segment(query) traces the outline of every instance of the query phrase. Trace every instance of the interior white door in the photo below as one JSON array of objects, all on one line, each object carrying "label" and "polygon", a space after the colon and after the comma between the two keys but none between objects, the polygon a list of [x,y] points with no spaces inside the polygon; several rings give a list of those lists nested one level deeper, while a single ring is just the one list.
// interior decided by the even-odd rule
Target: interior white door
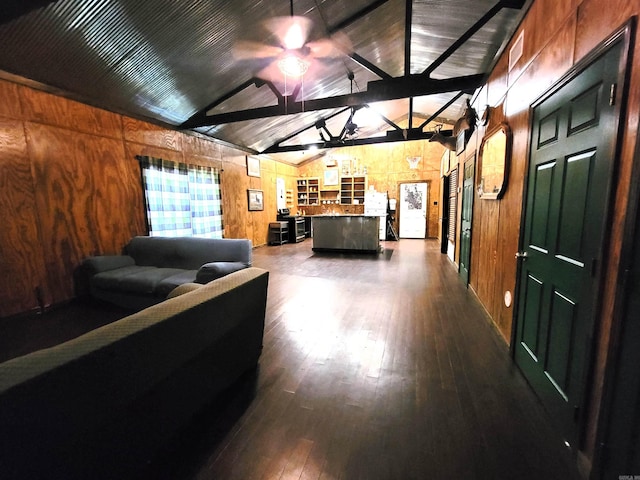
[{"label": "interior white door", "polygon": [[285,194],[285,180],[282,178],[276,178],[277,204],[277,208],[278,210],[287,208]]},{"label": "interior white door", "polygon": [[417,183],[404,183],[400,184],[399,207],[399,238],[411,238],[422,239],[426,238],[427,211],[428,193],[427,189],[429,185],[425,182]]}]

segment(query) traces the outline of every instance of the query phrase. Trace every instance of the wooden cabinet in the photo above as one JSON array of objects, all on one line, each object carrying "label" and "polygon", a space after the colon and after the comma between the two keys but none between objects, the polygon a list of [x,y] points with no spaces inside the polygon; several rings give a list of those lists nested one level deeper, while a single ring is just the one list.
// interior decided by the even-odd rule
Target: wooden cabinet
[{"label": "wooden cabinet", "polygon": [[364,203],[365,192],[367,187],[367,177],[364,175],[356,175],[352,176],[342,176],[340,183],[340,203],[344,205],[357,204],[363,205]]},{"label": "wooden cabinet", "polygon": [[340,190],[334,189],[329,190],[320,190],[320,200],[322,204],[340,204]]},{"label": "wooden cabinet", "polygon": [[306,206],[319,205],[319,179],[316,177],[311,177],[307,178],[297,178],[297,198],[298,206]]}]

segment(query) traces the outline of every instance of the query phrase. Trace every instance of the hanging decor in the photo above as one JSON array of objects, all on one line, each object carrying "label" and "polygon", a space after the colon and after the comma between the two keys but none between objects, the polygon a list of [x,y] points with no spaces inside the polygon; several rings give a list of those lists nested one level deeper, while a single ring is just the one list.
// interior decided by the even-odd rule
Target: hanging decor
[{"label": "hanging decor", "polygon": [[418,166],[421,160],[421,156],[415,156],[411,157],[406,157],[410,169],[414,170],[418,169]]}]

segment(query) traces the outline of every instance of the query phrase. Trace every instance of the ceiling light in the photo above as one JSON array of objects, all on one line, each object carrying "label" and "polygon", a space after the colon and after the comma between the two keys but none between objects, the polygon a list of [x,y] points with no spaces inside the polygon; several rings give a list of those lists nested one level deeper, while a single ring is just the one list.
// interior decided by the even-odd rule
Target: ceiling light
[{"label": "ceiling light", "polygon": [[307,71],[310,65],[308,61],[305,60],[299,56],[292,53],[288,53],[282,58],[277,62],[279,70],[285,75],[291,77],[302,77]]}]

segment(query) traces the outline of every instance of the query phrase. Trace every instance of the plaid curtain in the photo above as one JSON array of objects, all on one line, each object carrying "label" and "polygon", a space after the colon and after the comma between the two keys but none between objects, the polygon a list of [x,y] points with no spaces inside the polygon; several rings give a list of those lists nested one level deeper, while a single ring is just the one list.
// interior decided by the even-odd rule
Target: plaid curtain
[{"label": "plaid curtain", "polygon": [[151,157],[137,156],[141,163],[149,232],[149,236],[164,236],[168,237],[191,236],[214,238],[222,238],[222,208],[219,172],[213,168],[188,165]]},{"label": "plaid curtain", "polygon": [[212,238],[222,238],[223,223],[222,216],[222,204],[220,184],[220,176],[218,171],[210,167],[196,166],[190,166],[188,170],[191,213],[191,226],[193,236]]}]

